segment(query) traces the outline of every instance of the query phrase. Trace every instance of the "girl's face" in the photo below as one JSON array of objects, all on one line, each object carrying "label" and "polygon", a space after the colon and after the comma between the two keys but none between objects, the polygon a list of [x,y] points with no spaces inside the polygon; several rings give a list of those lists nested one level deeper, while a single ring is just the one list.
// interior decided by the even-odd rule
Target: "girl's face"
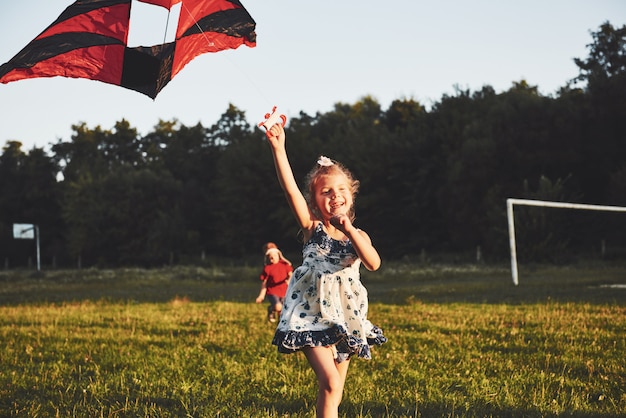
[{"label": "girl's face", "polygon": [[268,256],[268,260],[271,264],[275,264],[279,262],[280,258],[278,252],[279,251],[271,251],[266,255]]},{"label": "girl's face", "polygon": [[324,219],[329,219],[333,216],[338,215],[347,215],[353,204],[353,198],[349,181],[347,177],[342,173],[321,175],[315,182],[315,202],[321,214]]}]

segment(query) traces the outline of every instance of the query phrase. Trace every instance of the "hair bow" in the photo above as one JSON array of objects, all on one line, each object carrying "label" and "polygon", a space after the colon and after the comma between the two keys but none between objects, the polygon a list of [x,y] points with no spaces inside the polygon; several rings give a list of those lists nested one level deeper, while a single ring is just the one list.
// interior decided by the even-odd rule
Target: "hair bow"
[{"label": "hair bow", "polygon": [[317,162],[318,165],[323,166],[330,166],[334,165],[333,161],[329,158],[324,156],[320,156]]}]

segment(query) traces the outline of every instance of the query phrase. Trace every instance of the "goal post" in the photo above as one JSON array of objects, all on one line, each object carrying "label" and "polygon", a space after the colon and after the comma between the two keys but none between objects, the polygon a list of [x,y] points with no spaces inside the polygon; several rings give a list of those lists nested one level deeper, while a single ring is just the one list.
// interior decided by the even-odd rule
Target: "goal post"
[{"label": "goal post", "polygon": [[506,201],[507,207],[507,214],[509,237],[511,264],[511,268],[512,278],[514,285],[518,286],[518,267],[516,249],[515,229],[514,218],[513,205],[520,205],[544,207],[559,208],[575,209],[618,212],[626,212],[626,207],[586,204],[548,201],[525,199],[508,198]]}]

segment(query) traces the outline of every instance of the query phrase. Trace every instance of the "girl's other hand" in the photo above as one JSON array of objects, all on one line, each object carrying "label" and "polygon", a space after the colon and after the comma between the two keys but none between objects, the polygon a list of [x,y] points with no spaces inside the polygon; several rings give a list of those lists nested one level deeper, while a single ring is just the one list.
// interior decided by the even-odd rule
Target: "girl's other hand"
[{"label": "girl's other hand", "polygon": [[331,217],[329,221],[334,226],[345,234],[347,234],[350,229],[352,228],[352,224],[349,217],[345,214],[339,214]]}]

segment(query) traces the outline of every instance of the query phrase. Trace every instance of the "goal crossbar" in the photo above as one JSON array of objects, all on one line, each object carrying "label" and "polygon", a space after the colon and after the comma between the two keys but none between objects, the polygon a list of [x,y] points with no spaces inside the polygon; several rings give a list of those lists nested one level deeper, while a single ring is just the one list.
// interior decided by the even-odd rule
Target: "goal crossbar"
[{"label": "goal crossbar", "polygon": [[626,207],[601,205],[585,204],[561,202],[548,201],[525,199],[508,198],[506,201],[507,205],[507,214],[509,237],[511,265],[512,278],[514,285],[518,286],[518,271],[514,220],[513,205],[520,205],[544,207],[578,209],[603,211],[626,212]]}]

